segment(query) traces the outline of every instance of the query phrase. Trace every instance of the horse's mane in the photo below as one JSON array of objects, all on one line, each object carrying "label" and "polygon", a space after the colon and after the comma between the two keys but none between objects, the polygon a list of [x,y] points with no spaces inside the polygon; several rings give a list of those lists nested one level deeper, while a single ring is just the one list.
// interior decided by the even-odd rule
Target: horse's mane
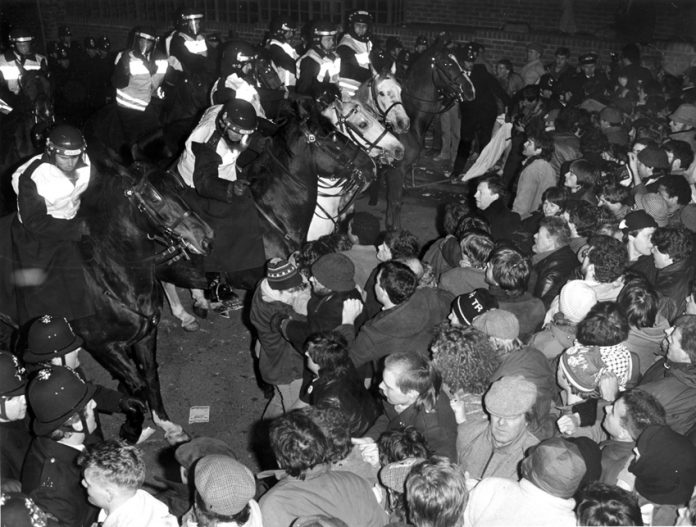
[{"label": "horse's mane", "polygon": [[124,190],[135,183],[135,179],[125,166],[110,157],[90,156],[92,167],[90,183],[82,197],[81,212],[90,222],[101,223],[108,221],[119,214],[119,207],[115,205],[123,195]]}]

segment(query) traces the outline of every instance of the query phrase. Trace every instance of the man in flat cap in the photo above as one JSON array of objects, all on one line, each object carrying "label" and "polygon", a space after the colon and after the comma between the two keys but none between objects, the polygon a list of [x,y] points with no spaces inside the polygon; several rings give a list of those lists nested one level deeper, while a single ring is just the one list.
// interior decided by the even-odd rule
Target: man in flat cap
[{"label": "man in flat cap", "polygon": [[459,425],[457,435],[457,452],[459,464],[468,471],[471,478],[480,479],[487,477],[508,478],[516,481],[518,477],[517,467],[528,448],[538,443],[538,439],[528,430],[528,413],[533,407],[537,397],[537,389],[535,385],[521,376],[507,376],[493,383],[484,397],[484,407],[490,418],[464,422]]}]

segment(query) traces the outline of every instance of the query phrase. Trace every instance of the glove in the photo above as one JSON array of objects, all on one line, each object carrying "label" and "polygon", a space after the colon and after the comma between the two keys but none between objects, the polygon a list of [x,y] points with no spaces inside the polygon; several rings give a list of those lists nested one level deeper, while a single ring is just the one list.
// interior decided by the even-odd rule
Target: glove
[{"label": "glove", "polygon": [[235,198],[241,197],[249,194],[249,183],[245,180],[235,180],[228,185],[227,196],[227,203],[234,202]]},{"label": "glove", "polygon": [[143,415],[143,416],[147,413],[148,409],[147,407],[140,399],[132,397],[123,397],[119,402],[119,407],[122,412],[128,416],[132,414],[139,413]]}]

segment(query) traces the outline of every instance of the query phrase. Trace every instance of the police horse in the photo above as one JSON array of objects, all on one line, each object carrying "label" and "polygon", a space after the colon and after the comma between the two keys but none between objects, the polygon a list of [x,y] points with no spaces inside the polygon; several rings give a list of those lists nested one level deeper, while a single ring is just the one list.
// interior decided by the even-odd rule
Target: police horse
[{"label": "police horse", "polygon": [[[155,423],[162,427],[171,442],[186,436],[181,427],[170,421],[162,400],[156,355],[158,326],[163,302],[162,288],[155,274],[156,266],[167,260],[208,252],[212,238],[212,230],[177,197],[157,181],[152,167],[135,165],[128,170],[114,163],[95,160],[92,156],[95,169],[87,191],[83,194],[80,212],[91,234],[82,247],[86,264],[87,283],[94,306],[94,315],[73,321],[73,328],[85,341],[84,348],[118,380],[128,393],[149,404]],[[144,417],[135,413],[128,416],[127,426],[137,433],[129,439],[136,439]],[[3,310],[12,317],[6,305]]]},{"label": "police horse", "polygon": [[[435,115],[443,113],[462,100],[470,101],[474,99],[475,90],[473,85],[454,56],[439,43],[435,43],[431,48],[421,55],[409,69],[402,84],[401,94],[404,109],[410,120],[410,127],[404,133],[396,127],[392,128],[404,146],[405,156],[392,166],[385,166],[383,170],[387,185],[387,201],[386,224],[387,228],[401,228],[401,211],[403,196],[403,183],[407,174],[418,158],[424,142],[426,132]],[[395,106],[391,106],[374,96],[375,92],[379,95],[379,91],[363,85],[356,96],[376,111],[382,113],[383,119],[388,122],[396,116]]]},{"label": "police horse", "polygon": [[[376,168],[371,157],[347,137],[337,132],[330,121],[323,117],[313,103],[296,103],[294,110],[283,116],[284,123],[268,140],[260,156],[244,169],[259,216],[266,258],[285,257],[300,248],[310,235],[312,223],[317,216],[330,224],[332,231],[341,212],[337,210],[335,218],[328,210],[317,209],[318,196],[323,193],[354,196],[373,181]],[[199,283],[203,275],[202,266],[185,265],[181,262],[172,268],[169,278],[178,285],[188,287],[193,283]],[[174,316],[180,320],[185,329],[193,331],[198,327],[194,317],[185,311],[173,286],[165,283],[165,290]]]}]

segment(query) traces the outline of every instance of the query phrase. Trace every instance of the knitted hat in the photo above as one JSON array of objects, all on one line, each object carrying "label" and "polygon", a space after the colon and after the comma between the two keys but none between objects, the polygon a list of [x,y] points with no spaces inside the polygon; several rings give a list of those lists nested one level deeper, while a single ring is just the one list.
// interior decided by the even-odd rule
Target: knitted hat
[{"label": "knitted hat", "polygon": [[635,197],[635,205],[637,210],[643,210],[653,217],[653,218],[659,227],[665,227],[668,223],[668,205],[662,196],[657,193],[648,193],[644,194],[637,194]]},{"label": "knitted hat", "polygon": [[654,218],[649,214],[643,210],[637,210],[628,213],[619,225],[619,229],[624,229],[629,231],[640,230],[646,228],[655,228],[658,226]]},{"label": "knitted hat", "polygon": [[82,346],[83,339],[76,335],[66,318],[44,315],[34,321],[29,328],[27,338],[28,348],[23,356],[24,362],[30,364],[42,362],[49,362],[54,358],[62,357]]},{"label": "knitted hat", "polygon": [[236,458],[231,448],[224,442],[216,438],[208,437],[195,438],[188,442],[182,444],[176,448],[175,455],[176,461],[183,467],[188,470],[198,460],[206,456],[216,454]]},{"label": "knitted hat", "polygon": [[586,466],[582,456],[577,446],[562,438],[551,438],[540,443],[531,448],[529,455],[522,460],[521,469],[523,477],[545,492],[554,496],[565,499],[571,498],[577,490],[586,472]]},{"label": "knitted hat", "polygon": [[491,309],[474,319],[472,326],[487,334],[488,336],[506,340],[511,340],[519,337],[519,322],[517,318],[513,313],[500,309]]},{"label": "knitted hat", "polygon": [[692,104],[685,103],[680,105],[670,116],[669,114],[669,119],[675,122],[684,123],[692,127],[696,127],[696,105]]},{"label": "knitted hat", "polygon": [[413,457],[387,464],[379,472],[379,478],[381,483],[386,487],[394,491],[401,493],[405,493],[405,481],[413,466],[423,461],[423,458],[417,458]]},{"label": "knitted hat", "polygon": [[248,468],[231,457],[217,454],[203,457],[197,463],[195,469],[195,487],[205,504],[207,511],[226,516],[231,516],[239,513],[256,494],[256,485],[254,476]]},{"label": "knitted hat", "polygon": [[596,389],[599,376],[606,366],[602,360],[598,347],[585,347],[580,345],[576,345],[563,352],[560,359],[559,366],[569,383],[582,393],[591,393]]},{"label": "knitted hat", "polygon": [[680,219],[683,226],[687,229],[692,232],[696,232],[696,204],[689,204],[682,208],[680,215]]},{"label": "knitted hat", "polygon": [[588,283],[583,280],[571,280],[566,283],[560,291],[559,300],[559,310],[569,322],[577,324],[583,320],[587,315],[592,307],[597,303],[597,297],[594,289]]},{"label": "knitted hat", "polygon": [[350,222],[351,228],[351,233],[358,238],[358,243],[361,245],[376,245],[380,234],[380,220],[375,216],[366,212],[355,212]]},{"label": "knitted hat", "polygon": [[517,376],[506,376],[493,383],[484,397],[484,403],[487,413],[501,417],[515,417],[525,413],[533,407],[537,397],[537,390],[535,385],[518,374]]},{"label": "knitted hat", "polygon": [[266,275],[268,283],[271,289],[282,291],[301,286],[303,282],[301,277],[295,265],[282,258],[273,258],[268,262]]},{"label": "knitted hat", "polygon": [[355,288],[354,275],[354,265],[348,257],[342,254],[336,253],[332,253],[320,257],[311,267],[312,275],[323,285],[332,291],[343,292],[350,291]]},{"label": "knitted hat", "polygon": [[616,108],[610,107],[605,107],[600,113],[600,119],[609,123],[618,125],[622,123],[623,119],[623,115],[621,111]]},{"label": "knitted hat", "polygon": [[487,289],[479,288],[471,292],[457,296],[452,303],[452,309],[460,322],[464,325],[472,325],[474,318],[486,312],[491,309],[499,307],[496,299],[491,295]]},{"label": "knitted hat", "polygon": [[636,445],[639,455],[629,466],[629,471],[636,475],[635,486],[636,490],[646,499],[658,504],[686,505],[696,485],[696,448],[686,437],[674,431],[667,425],[652,425],[647,427],[639,437]]},{"label": "knitted hat", "polygon": [[591,64],[596,64],[596,63],[598,59],[598,55],[595,53],[592,52],[581,55],[578,60],[578,61],[580,65]]},{"label": "knitted hat", "polygon": [[649,167],[666,169],[670,167],[669,161],[665,150],[656,146],[651,145],[647,146],[638,153],[637,158],[640,162]]}]

